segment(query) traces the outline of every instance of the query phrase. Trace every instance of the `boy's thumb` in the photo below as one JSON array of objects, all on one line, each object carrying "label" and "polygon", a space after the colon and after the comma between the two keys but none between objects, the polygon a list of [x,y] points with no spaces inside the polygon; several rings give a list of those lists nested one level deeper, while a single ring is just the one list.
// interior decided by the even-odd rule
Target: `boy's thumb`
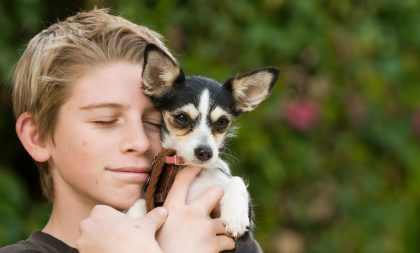
[{"label": "boy's thumb", "polygon": [[164,222],[166,218],[168,213],[165,207],[157,207],[149,212],[148,214],[147,212],[146,218],[150,220],[155,226],[156,227],[155,230],[157,230],[161,227]]}]

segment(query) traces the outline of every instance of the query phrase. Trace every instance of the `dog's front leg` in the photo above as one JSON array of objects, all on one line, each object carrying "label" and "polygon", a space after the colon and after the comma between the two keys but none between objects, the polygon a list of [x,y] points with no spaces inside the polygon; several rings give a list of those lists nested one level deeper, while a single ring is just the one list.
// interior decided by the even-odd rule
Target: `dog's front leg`
[{"label": "dog's front leg", "polygon": [[222,222],[226,225],[226,229],[228,233],[235,237],[239,237],[245,233],[248,229],[250,225],[249,208],[249,201],[250,203],[249,194],[247,188],[243,180],[239,177],[231,177],[227,183],[224,189],[224,195],[221,201],[221,216]]}]

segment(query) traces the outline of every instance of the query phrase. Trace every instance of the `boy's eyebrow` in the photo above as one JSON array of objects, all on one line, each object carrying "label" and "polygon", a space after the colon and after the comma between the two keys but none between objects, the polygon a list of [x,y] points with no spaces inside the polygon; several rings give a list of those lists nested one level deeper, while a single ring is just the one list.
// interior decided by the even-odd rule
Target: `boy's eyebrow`
[{"label": "boy's eyebrow", "polygon": [[80,107],[81,110],[89,110],[101,108],[114,108],[119,109],[128,106],[121,105],[123,104],[115,103],[92,103],[94,104],[90,104]]},{"label": "boy's eyebrow", "polygon": [[[81,110],[89,110],[103,108],[108,108],[121,109],[127,107],[129,107],[129,105],[125,105],[117,103],[113,103],[109,102],[110,103],[96,103],[90,104],[83,106],[80,107]],[[154,113],[161,113],[153,106],[148,106],[145,108],[145,112]]]}]

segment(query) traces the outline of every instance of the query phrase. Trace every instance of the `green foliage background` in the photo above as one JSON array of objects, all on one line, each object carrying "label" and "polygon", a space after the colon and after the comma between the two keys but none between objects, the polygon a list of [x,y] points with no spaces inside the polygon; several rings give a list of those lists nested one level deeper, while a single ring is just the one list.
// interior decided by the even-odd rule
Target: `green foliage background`
[{"label": "green foliage background", "polygon": [[43,0],[0,1],[0,79],[2,83],[0,98],[0,136],[1,140],[0,165],[0,245],[12,243],[27,236],[32,230],[41,228],[47,218],[49,206],[40,195],[36,169],[16,139],[8,89],[13,66],[29,39],[48,25],[81,9],[90,9],[94,6],[109,7],[119,14],[137,23],[146,25],[164,35],[168,44],[188,74],[203,74],[222,81],[234,74],[265,65],[281,66],[281,77],[270,98],[254,112],[239,119],[240,128],[236,137],[231,143],[227,157],[235,173],[247,178],[256,208],[257,237],[266,252],[420,252],[420,223],[418,219],[420,206],[420,0],[342,0],[338,1],[308,0],[258,0],[212,1],[196,0],[184,1],[122,0],[118,1],[70,0],[63,1]]}]

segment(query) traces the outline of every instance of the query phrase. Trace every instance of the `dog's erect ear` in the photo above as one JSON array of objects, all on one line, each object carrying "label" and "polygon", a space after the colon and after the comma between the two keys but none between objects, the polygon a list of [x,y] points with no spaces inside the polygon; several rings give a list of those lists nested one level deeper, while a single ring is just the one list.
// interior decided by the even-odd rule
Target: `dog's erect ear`
[{"label": "dog's erect ear", "polygon": [[265,67],[243,74],[234,77],[227,80],[223,86],[226,89],[231,93],[233,98],[235,102],[235,108],[239,113],[243,112],[247,112],[251,111],[257,107],[262,101],[266,99],[270,91],[274,85],[278,77],[280,69],[276,67]]},{"label": "dog's erect ear", "polygon": [[167,54],[160,48],[153,44],[148,44],[145,49],[144,56],[144,63],[142,76],[143,80],[143,89],[145,94],[152,97],[159,98],[163,97],[171,91],[176,83],[181,81],[184,79],[184,75],[179,65]]}]

